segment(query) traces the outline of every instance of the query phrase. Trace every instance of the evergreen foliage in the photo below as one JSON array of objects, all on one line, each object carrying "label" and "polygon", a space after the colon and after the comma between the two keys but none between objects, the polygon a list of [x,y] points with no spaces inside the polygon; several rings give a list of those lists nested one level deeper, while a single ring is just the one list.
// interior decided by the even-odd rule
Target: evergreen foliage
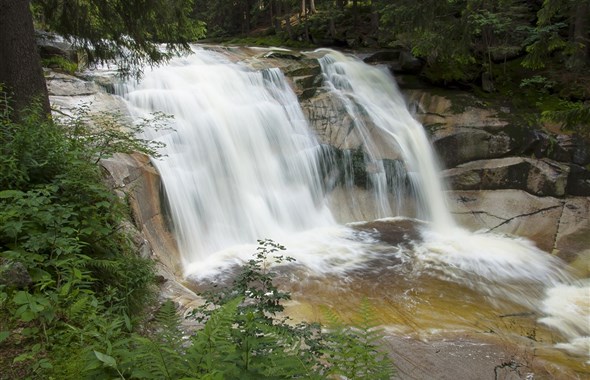
[{"label": "evergreen foliage", "polygon": [[[175,54],[188,50],[188,44],[204,36],[205,24],[190,17],[193,5],[192,0],[159,1],[119,0],[106,2],[98,0],[34,0],[33,5],[35,14],[40,23],[63,36],[72,40],[77,48],[82,49],[90,63],[99,62],[116,61],[120,70],[125,73],[138,73],[145,64],[156,64],[165,61]],[[166,43],[166,49],[160,49],[158,43]]]}]

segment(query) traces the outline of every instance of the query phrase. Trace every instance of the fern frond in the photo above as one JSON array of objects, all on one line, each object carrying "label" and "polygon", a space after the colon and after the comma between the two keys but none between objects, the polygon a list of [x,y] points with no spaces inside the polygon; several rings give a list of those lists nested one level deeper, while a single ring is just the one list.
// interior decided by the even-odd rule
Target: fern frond
[{"label": "fern frond", "polygon": [[187,362],[188,366],[187,370],[192,374],[196,373],[209,374],[213,373],[219,370],[226,374],[239,374],[235,362],[236,348],[231,335],[232,325],[235,323],[238,307],[244,298],[239,297],[226,303],[218,309],[214,311],[206,323],[202,330],[198,331],[192,338],[192,344],[187,351]]},{"label": "fern frond", "polygon": [[102,270],[108,272],[117,272],[121,266],[119,261],[103,259],[98,259],[94,258],[85,262],[85,266],[90,269],[95,269]]},{"label": "fern frond", "polygon": [[182,367],[183,359],[180,352],[157,341],[142,337],[136,337],[135,342],[137,346],[133,356],[131,364],[133,368],[132,373],[133,378],[148,379],[161,379],[174,380],[180,377],[178,371]]},{"label": "fern frond", "polygon": [[379,324],[375,310],[366,297],[361,303],[358,314],[352,326],[347,327],[342,325],[340,319],[332,312],[326,313],[327,319],[340,324],[332,323],[332,329],[327,336],[327,342],[323,351],[324,356],[329,365],[328,375],[337,376],[344,376],[351,379],[389,379],[394,371],[393,365],[385,351],[380,349],[383,333],[383,329],[378,328]]}]

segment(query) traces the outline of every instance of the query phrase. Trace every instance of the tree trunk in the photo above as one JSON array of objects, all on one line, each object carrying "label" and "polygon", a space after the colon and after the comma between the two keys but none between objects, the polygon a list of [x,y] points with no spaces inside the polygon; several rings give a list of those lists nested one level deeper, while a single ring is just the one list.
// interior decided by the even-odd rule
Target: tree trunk
[{"label": "tree trunk", "polygon": [[317,12],[315,5],[315,0],[310,0],[309,2],[309,6],[310,12],[312,14],[318,13]]},{"label": "tree trunk", "polygon": [[581,66],[587,63],[590,57],[590,1],[586,0],[578,2],[574,8],[575,12],[574,21],[573,40],[578,46],[577,52],[575,58],[577,62],[575,62]]},{"label": "tree trunk", "polygon": [[356,32],[354,33],[358,33],[360,28],[359,15],[358,4],[358,0],[353,0],[352,10],[353,16],[353,30]]},{"label": "tree trunk", "polygon": [[290,40],[295,40],[293,33],[293,32],[290,19],[290,15],[288,13],[284,16],[285,26]]},{"label": "tree trunk", "polygon": [[374,4],[371,4],[371,11],[370,15],[371,25],[371,33],[376,39],[378,38],[379,28],[379,14],[377,8]]},{"label": "tree trunk", "polygon": [[50,114],[50,109],[47,88],[36,43],[33,22],[28,0],[0,0],[0,83],[4,83],[5,89],[11,96],[10,106],[15,110],[14,115],[17,119],[21,111],[29,106],[33,100],[38,99],[45,113]]}]

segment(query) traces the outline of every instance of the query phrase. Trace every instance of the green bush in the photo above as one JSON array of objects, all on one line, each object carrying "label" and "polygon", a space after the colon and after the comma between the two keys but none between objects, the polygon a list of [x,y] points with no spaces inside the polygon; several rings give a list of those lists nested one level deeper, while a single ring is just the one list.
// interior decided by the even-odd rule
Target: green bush
[{"label": "green bush", "polygon": [[2,98],[0,121],[0,262],[17,263],[25,268],[32,280],[28,287],[0,285],[0,329],[1,347],[11,355],[1,355],[2,379],[26,376],[46,378],[49,372],[61,373],[63,366],[69,366],[68,358],[84,347],[91,346],[104,339],[123,336],[128,332],[122,328],[112,330],[114,326],[130,325],[132,319],[153,295],[153,271],[151,262],[137,257],[129,238],[121,231],[120,225],[127,212],[126,207],[103,182],[96,160],[117,151],[134,149],[140,144],[128,131],[115,134],[95,123],[92,129],[97,134],[90,136],[84,120],[76,118],[66,125],[57,123],[43,115],[40,106],[34,103],[18,122],[12,121],[7,99]]},{"label": "green bush", "polygon": [[27,269],[31,284],[23,286],[0,282],[0,379],[26,378],[31,379],[315,379],[332,378],[344,373],[351,379],[388,379],[392,370],[386,355],[377,350],[381,333],[367,324],[359,329],[339,326],[326,335],[318,324],[293,324],[281,315],[283,301],[290,299],[289,293],[279,290],[273,282],[277,274],[272,268],[294,260],[278,253],[286,248],[269,240],[261,240],[257,253],[244,265],[231,286],[203,294],[206,303],[190,316],[204,326],[191,334],[183,332],[180,319],[172,302],[163,303],[151,324],[142,323],[142,335],[137,331],[138,321],[146,319],[142,312],[152,299],[153,264],[136,256],[130,240],[119,228],[127,210],[103,183],[96,161],[117,151],[141,150],[154,153],[156,148],[134,137],[134,130],[121,130],[115,118],[104,116],[91,122],[83,117],[59,124],[41,115],[40,107],[34,105],[19,122],[12,122],[7,104],[0,104],[0,110],[6,110],[0,117],[0,161],[3,174],[0,184],[0,271],[16,263]]}]

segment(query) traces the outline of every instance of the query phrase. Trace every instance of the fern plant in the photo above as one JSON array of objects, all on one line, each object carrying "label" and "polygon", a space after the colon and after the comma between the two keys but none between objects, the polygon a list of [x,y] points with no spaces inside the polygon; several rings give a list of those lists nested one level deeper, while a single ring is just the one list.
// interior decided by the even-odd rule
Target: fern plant
[{"label": "fern plant", "polygon": [[328,369],[327,373],[329,377],[342,376],[351,379],[365,380],[382,379],[390,379],[394,372],[394,367],[386,352],[378,347],[382,347],[383,330],[379,326],[375,311],[368,299],[364,298],[361,302],[357,319],[349,326],[345,325],[339,316],[331,310],[326,310],[324,313],[328,321],[330,330],[328,334],[323,352],[328,363]]},{"label": "fern plant", "polygon": [[235,363],[239,376],[226,378],[254,379],[275,378],[279,372],[283,378],[315,378],[320,365],[316,358],[319,356],[319,326],[311,324],[290,325],[287,319],[278,318],[277,314],[285,309],[281,302],[290,299],[290,294],[279,289],[274,283],[277,274],[272,268],[295,260],[279,253],[286,247],[268,239],[258,241],[259,245],[255,254],[243,267],[230,287],[202,294],[207,301],[203,306],[194,311],[193,316],[200,321],[207,321],[210,317],[210,309],[224,304],[235,297],[240,297],[244,300],[238,305],[236,317],[233,322],[229,338],[235,348]]}]

